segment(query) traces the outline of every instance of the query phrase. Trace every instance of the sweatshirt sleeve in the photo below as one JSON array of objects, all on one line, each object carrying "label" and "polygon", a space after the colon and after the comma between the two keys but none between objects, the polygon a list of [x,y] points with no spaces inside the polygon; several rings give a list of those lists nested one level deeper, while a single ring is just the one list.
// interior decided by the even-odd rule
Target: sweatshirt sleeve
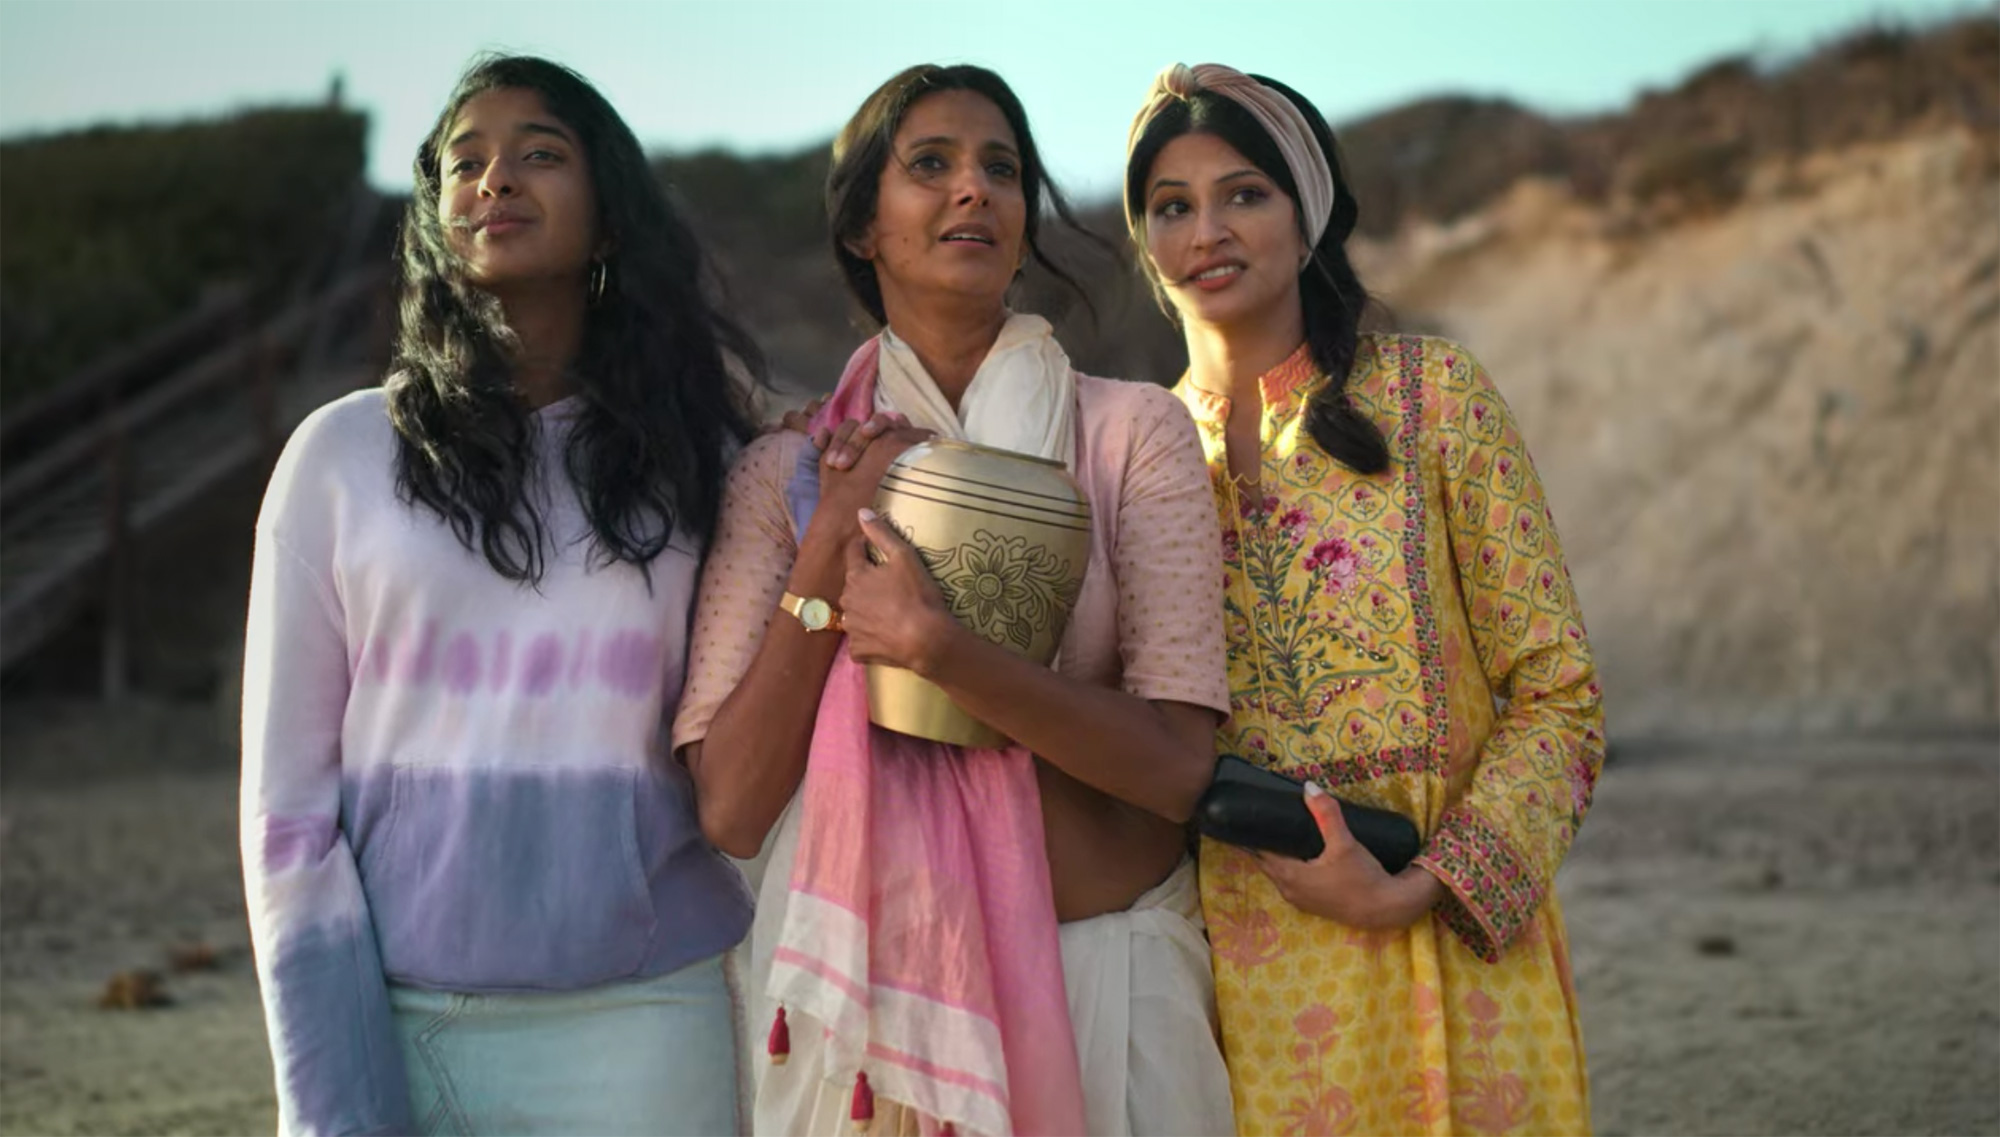
[{"label": "sweatshirt sleeve", "polygon": [[307,549],[331,550],[331,540],[288,541],[285,532],[331,526],[329,505],[301,489],[314,474],[307,423],[279,463],[258,522],[247,625],[242,724],[241,846],[251,931],[276,1077],[280,1134],[384,1134],[413,1132],[408,1088],[372,923],[349,842],[341,824],[342,725],[349,687],[348,650],[339,600],[330,586],[330,559],[316,565]]}]

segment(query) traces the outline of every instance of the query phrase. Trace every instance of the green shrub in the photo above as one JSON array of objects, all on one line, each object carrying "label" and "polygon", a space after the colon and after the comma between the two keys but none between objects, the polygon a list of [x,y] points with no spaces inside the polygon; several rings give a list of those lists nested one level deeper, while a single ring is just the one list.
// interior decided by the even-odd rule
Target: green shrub
[{"label": "green shrub", "polygon": [[1586,118],[1550,119],[1501,101],[1449,96],[1422,100],[1339,126],[1344,161],[1361,206],[1360,230],[1369,236],[1387,236],[1411,218],[1446,222],[1482,207],[1523,177],[1565,175],[1580,199],[1602,201],[1622,190],[1644,203],[1671,194],[1699,208],[1720,208],[1739,197],[1749,171],[1762,161],[1892,138],[1925,126],[1959,122],[1987,132],[2000,125],[2000,26],[1991,9],[1920,28],[1870,22],[1767,71],[1742,56],[1725,57],[1700,68],[1671,90],[1646,92],[1624,111]]},{"label": "green shrub", "polygon": [[1627,188],[1635,200],[1649,204],[1665,197],[1674,197],[1690,208],[1706,211],[1727,207],[1741,195],[1747,176],[1747,146],[1739,141],[1666,138],[1640,150],[1628,160]]},{"label": "green shrub", "polygon": [[99,129],[0,143],[0,400],[11,403],[77,371],[104,353],[144,334],[195,304],[205,285],[225,280],[247,281],[263,296],[281,300],[343,235],[346,206],[364,171],[366,116],[337,107],[256,110],[218,121]]}]

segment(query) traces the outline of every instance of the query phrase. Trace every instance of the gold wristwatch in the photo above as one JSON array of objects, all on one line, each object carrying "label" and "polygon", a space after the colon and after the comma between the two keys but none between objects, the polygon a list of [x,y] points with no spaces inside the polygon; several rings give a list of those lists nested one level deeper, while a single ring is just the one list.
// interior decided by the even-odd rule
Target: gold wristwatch
[{"label": "gold wristwatch", "polygon": [[786,591],[779,602],[780,609],[796,617],[807,632],[837,631],[841,630],[841,613],[826,600],[815,597],[802,597]]}]

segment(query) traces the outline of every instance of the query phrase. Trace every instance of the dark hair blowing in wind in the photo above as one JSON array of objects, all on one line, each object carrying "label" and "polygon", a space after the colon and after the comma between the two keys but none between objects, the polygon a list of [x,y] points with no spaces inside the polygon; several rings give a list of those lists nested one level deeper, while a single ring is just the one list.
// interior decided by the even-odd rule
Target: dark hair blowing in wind
[{"label": "dark hair blowing in wind", "polygon": [[436,513],[504,578],[533,585],[542,578],[549,538],[530,493],[535,431],[530,412],[513,390],[510,351],[516,342],[496,298],[473,286],[449,245],[438,212],[442,144],[467,101],[495,89],[531,90],[576,137],[587,157],[600,229],[608,244],[601,294],[587,306],[581,346],[571,376],[578,403],[562,459],[589,525],[596,563],[630,562],[645,571],[679,531],[705,542],[715,530],[729,455],[751,429],[745,389],[724,365],[732,357],[756,383],[763,377],[763,358],[747,335],[711,302],[704,259],[694,235],[669,204],[631,130],[598,91],[569,68],[533,57],[503,56],[478,59],[463,76],[415,157],[413,190],[399,236],[399,324],[386,398],[399,441],[396,482],[402,498]]},{"label": "dark hair blowing in wind", "polygon": [[862,236],[875,217],[883,171],[894,150],[894,137],[909,109],[926,96],[947,91],[967,91],[983,96],[996,106],[1014,134],[1021,158],[1020,178],[1026,204],[1025,239],[1032,259],[1089,303],[1089,298],[1070,275],[1047,257],[1037,242],[1045,199],[1061,222],[1101,246],[1102,238],[1077,222],[1067,201],[1047,174],[1020,100],[997,73],[979,66],[923,64],[904,69],[877,88],[843,127],[835,140],[826,187],[826,205],[832,249],[852,293],[877,324],[888,323],[874,265],[850,252],[848,244]]},{"label": "dark hair blowing in wind", "polygon": [[[1291,88],[1262,76],[1250,77],[1283,96],[1300,110],[1326,158],[1336,189],[1331,219],[1300,275],[1300,293],[1307,341],[1313,361],[1330,380],[1312,395],[1305,413],[1305,425],[1317,445],[1337,461],[1363,474],[1380,473],[1389,467],[1388,450],[1380,429],[1352,405],[1345,392],[1358,349],[1361,317],[1369,299],[1346,253],[1345,243],[1358,221],[1358,205],[1342,170],[1333,133],[1317,109]],[[1170,141],[1188,133],[1209,133],[1228,143],[1270,179],[1299,207],[1298,186],[1278,146],[1249,112],[1225,96],[1202,91],[1188,100],[1175,100],[1150,121],[1130,154],[1124,186],[1131,216],[1145,218],[1146,183],[1156,158]],[[1179,317],[1143,248],[1138,257],[1153,285],[1160,307],[1178,324]]]}]

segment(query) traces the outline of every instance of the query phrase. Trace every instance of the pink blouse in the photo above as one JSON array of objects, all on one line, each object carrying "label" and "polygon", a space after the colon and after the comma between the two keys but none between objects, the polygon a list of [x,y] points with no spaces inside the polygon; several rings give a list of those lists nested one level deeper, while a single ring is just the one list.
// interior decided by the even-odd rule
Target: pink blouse
[{"label": "pink blouse", "polygon": [[[1063,674],[1153,700],[1172,700],[1228,712],[1229,699],[1221,618],[1223,581],[1220,532],[1198,434],[1182,403],[1157,386],[1078,376],[1078,451],[1073,470],[1092,506],[1092,549],[1086,577],[1062,643],[1057,666]],[[785,491],[805,436],[789,431],[764,436],[750,446],[730,474],[720,525],[701,580],[685,689],[671,737],[675,750],[704,738],[717,709],[749,668],[796,560],[797,544]]]}]

